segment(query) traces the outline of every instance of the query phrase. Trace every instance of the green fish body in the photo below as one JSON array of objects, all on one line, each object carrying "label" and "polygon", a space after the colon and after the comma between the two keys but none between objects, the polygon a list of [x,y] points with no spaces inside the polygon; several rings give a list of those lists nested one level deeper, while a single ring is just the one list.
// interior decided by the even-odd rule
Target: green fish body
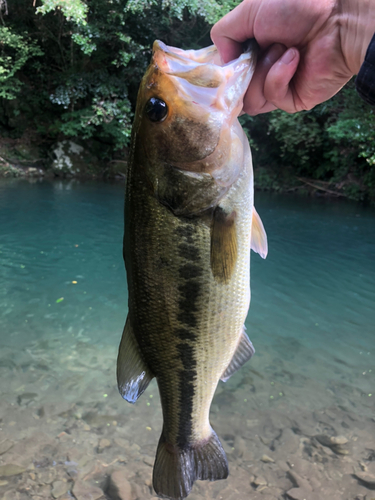
[{"label": "green fish body", "polygon": [[226,66],[216,65],[217,53],[215,47],[194,51],[182,51],[155,41],[152,61],[142,81],[138,95],[126,189],[124,251],[129,293],[129,311],[119,351],[117,372],[120,394],[133,404],[146,388],[152,378],[156,377],[160,393],[164,423],[154,465],[153,486],[158,495],[176,500],[186,498],[196,479],[222,480],[228,476],[228,465],[224,450],[209,421],[209,410],[219,380],[226,380],[253,355],[254,349],[244,330],[244,323],[250,303],[250,246],[265,258],[268,243],[262,224],[253,207],[253,175],[250,147],[237,118],[242,106],[242,98],[254,71],[255,57],[251,51]]}]

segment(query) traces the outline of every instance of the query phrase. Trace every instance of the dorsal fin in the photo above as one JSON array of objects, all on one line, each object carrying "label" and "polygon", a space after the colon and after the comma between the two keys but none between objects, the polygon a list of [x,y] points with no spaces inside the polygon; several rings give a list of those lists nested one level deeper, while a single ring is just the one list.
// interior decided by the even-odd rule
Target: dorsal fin
[{"label": "dorsal fin", "polygon": [[235,211],[231,212],[230,214],[226,213],[224,209],[219,206],[215,210],[213,216],[211,235],[211,268],[214,278],[220,283],[228,283],[232,275],[237,259],[237,240],[236,221],[237,215]]},{"label": "dorsal fin", "polygon": [[264,260],[268,253],[268,247],[267,236],[262,222],[259,215],[253,206],[252,224],[251,239],[251,249],[260,255]]},{"label": "dorsal fin", "polygon": [[128,316],[125,326],[119,349],[117,361],[117,379],[119,391],[123,398],[129,402],[134,403],[144,391],[153,377],[153,375],[148,367],[141,357],[140,351]]},{"label": "dorsal fin", "polygon": [[253,345],[246,333],[244,325],[243,328],[240,340],[236,350],[231,361],[221,377],[221,381],[225,382],[240,368],[250,359],[255,352]]}]

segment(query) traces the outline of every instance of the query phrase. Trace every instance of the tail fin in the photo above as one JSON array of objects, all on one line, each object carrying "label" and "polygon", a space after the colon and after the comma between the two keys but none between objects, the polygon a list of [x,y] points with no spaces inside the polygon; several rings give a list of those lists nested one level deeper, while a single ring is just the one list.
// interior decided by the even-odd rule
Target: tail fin
[{"label": "tail fin", "polygon": [[208,480],[212,481],[227,478],[228,474],[228,464],[225,452],[215,432],[212,429],[212,433],[208,441],[192,445],[185,449],[181,449],[166,442],[162,433],[158,446],[153,474],[153,486],[158,496],[175,500],[182,500],[188,496],[196,480]]}]

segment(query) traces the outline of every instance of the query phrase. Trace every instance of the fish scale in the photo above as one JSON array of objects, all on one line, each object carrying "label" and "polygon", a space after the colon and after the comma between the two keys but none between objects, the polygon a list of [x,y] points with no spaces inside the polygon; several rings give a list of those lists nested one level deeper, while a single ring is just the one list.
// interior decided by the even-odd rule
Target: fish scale
[{"label": "fish scale", "polygon": [[[219,379],[226,380],[255,352],[243,327],[250,301],[250,246],[260,253],[266,253],[266,239],[263,227],[253,207],[253,175],[250,149],[245,135],[235,117],[254,66],[254,55],[247,54],[223,68],[213,64],[215,50],[208,48],[206,61],[203,50],[199,52],[193,73],[194,51],[185,56],[183,51],[155,42],[152,62],[141,84],[137,103],[126,189],[124,251],[129,293],[129,311],[119,351],[117,372],[119,389],[124,398],[134,404],[154,376],[157,380],[163,413],[163,428],[156,455],[153,477],[154,488],[160,496],[177,500],[187,497],[196,479],[225,479],[229,471],[224,450],[209,421],[209,410]],[[214,98],[212,92],[197,103],[199,91],[205,84],[208,88],[217,90],[219,103],[215,112],[212,103]],[[198,91],[194,91],[194,100],[189,100],[188,93],[196,78]],[[189,57],[189,77],[185,78],[181,68]],[[172,74],[177,60],[178,73]],[[209,79],[213,73],[214,83]]]}]

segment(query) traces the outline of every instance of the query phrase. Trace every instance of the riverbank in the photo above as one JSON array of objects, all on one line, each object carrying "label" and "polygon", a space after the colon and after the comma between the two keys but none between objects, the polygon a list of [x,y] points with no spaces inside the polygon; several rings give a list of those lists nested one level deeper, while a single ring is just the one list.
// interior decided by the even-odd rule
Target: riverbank
[{"label": "riverbank", "polygon": [[[90,143],[82,145],[70,140],[65,139],[47,147],[38,147],[29,140],[0,139],[0,177],[48,178],[67,179],[73,178],[82,179],[96,179],[101,180],[116,179],[120,180],[126,178],[126,170],[128,150],[118,151],[113,159],[106,160],[100,159],[90,152]],[[364,191],[363,184],[356,178],[348,176],[345,180],[338,182],[328,182],[299,176],[295,174],[291,168],[279,168],[275,166],[262,166],[254,165],[254,185],[256,190],[283,193],[296,193],[309,196],[332,198],[346,198],[358,201],[358,190]]]}]

